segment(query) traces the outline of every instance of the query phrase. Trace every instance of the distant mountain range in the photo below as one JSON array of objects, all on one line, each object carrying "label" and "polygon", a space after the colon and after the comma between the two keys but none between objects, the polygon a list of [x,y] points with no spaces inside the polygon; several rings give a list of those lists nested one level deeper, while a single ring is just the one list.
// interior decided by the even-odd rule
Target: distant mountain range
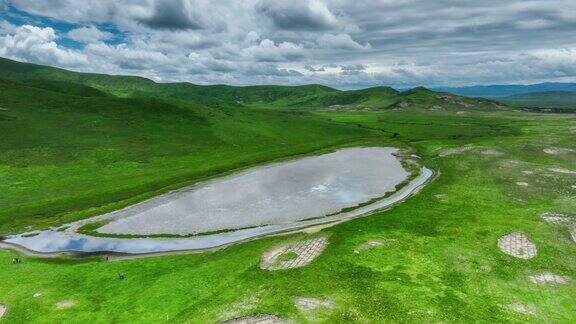
[{"label": "distant mountain range", "polygon": [[522,85],[489,85],[458,87],[436,87],[431,89],[435,91],[447,92],[458,95],[472,97],[495,98],[499,98],[522,94],[532,93],[555,92],[576,92],[576,83],[538,83],[540,84]]}]

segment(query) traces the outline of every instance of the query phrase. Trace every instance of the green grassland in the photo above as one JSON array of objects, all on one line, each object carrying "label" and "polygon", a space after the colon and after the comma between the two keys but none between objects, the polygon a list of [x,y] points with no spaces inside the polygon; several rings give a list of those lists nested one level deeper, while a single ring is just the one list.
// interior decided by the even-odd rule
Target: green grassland
[{"label": "green grassland", "polygon": [[543,92],[534,92],[509,96],[499,99],[499,101],[512,106],[519,107],[549,109],[559,110],[576,111],[576,92],[566,91],[547,91]]},{"label": "green grassland", "polygon": [[[576,215],[576,175],[556,173],[549,168],[576,169],[576,150],[554,155],[543,153],[544,148],[576,149],[576,119],[574,115],[518,112],[484,101],[432,93],[423,88],[401,93],[389,91],[388,97],[403,97],[391,105],[374,104],[369,111],[325,111],[329,106],[374,103],[373,92],[350,101],[322,101],[334,91],[322,88],[304,98],[275,96],[291,88],[273,87],[268,108],[260,98],[235,105],[230,98],[203,101],[202,96],[184,97],[118,93],[78,81],[86,76],[69,72],[71,77],[53,83],[51,68],[31,66],[51,73],[0,73],[0,118],[0,233],[57,225],[120,207],[167,190],[244,167],[348,145],[390,145],[414,149],[426,165],[440,172],[438,177],[415,196],[389,210],[333,226],[313,234],[299,233],[265,238],[210,252],[113,261],[95,257],[82,259],[21,257],[22,264],[10,263],[16,252],[0,250],[0,303],[7,306],[5,322],[134,322],[145,323],[172,322],[213,323],[245,315],[272,314],[299,322],[351,323],[410,322],[546,322],[569,323],[576,319],[576,244],[570,240],[567,229],[542,222],[540,214],[550,211]],[[275,271],[261,270],[259,264],[262,253],[278,244],[323,235],[330,243],[320,257],[304,268]],[[538,256],[529,260],[516,259],[502,253],[495,244],[500,236],[520,229],[538,245]],[[295,296],[331,298],[336,308],[309,316],[298,311],[293,302]],[[563,286],[540,286],[529,282],[528,275],[549,271],[573,278]],[[356,253],[357,247],[372,239],[382,239],[385,245]],[[506,305],[524,304],[531,313],[514,312]],[[54,304],[69,299],[75,306],[59,310]],[[356,93],[338,92],[337,96],[356,97]],[[259,98],[267,97],[265,86]]]}]

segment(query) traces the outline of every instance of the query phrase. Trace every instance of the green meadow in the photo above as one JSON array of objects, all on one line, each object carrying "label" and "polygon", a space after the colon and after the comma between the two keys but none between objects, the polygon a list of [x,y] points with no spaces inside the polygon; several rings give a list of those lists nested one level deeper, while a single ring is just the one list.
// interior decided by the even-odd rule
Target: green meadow
[{"label": "green meadow", "polygon": [[[421,163],[439,172],[437,178],[412,197],[390,209],[310,233],[301,232],[263,238],[214,251],[107,261],[104,257],[68,258],[42,258],[25,256],[10,250],[0,250],[0,303],[8,309],[1,321],[13,323],[44,322],[80,323],[143,322],[215,323],[244,316],[268,314],[301,323],[472,322],[570,323],[576,320],[576,245],[566,227],[545,223],[540,215],[548,211],[576,217],[576,174],[557,171],[576,171],[576,116],[572,114],[549,114],[518,111],[489,101],[441,95],[422,88],[400,93],[386,88],[343,92],[320,86],[293,87],[206,87],[183,84],[158,84],[139,78],[90,75],[2,60],[0,74],[0,235],[43,229],[120,208],[170,190],[260,164],[329,151],[342,146],[385,145],[411,149],[421,157]],[[321,236],[328,238],[326,250],[306,267],[273,271],[260,269],[261,254],[278,245]],[[496,243],[501,236],[517,231],[525,233],[539,249],[536,257],[525,261],[502,253]],[[333,300],[335,306],[310,313],[299,310],[294,303],[295,296]],[[541,285],[530,282],[529,276],[549,271],[570,279],[565,285]],[[379,240],[382,245],[354,252],[369,240]],[[22,259],[21,264],[11,264],[14,257]]]}]

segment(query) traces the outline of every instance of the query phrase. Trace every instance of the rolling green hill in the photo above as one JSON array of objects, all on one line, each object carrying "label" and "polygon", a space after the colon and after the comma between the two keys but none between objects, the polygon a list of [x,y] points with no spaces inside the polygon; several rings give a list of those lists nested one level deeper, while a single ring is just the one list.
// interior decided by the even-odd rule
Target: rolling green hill
[{"label": "rolling green hill", "polygon": [[66,70],[20,62],[0,58],[0,77],[28,82],[36,82],[31,80],[49,80],[80,84],[119,97],[136,97],[169,98],[190,101],[197,104],[218,107],[292,108],[315,108],[335,110],[408,109],[406,108],[441,110],[484,109],[503,109],[503,105],[490,100],[461,97],[444,93],[438,93],[421,87],[403,92],[387,87],[374,87],[365,89],[342,91],[320,85],[285,86],[267,85],[259,86],[197,85],[189,83],[157,83],[148,79],[137,77],[72,72]]}]

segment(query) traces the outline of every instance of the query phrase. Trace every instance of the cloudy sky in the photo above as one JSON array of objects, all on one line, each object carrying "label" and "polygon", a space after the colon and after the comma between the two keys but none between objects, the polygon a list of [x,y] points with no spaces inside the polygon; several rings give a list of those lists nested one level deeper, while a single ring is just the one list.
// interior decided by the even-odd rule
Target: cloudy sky
[{"label": "cloudy sky", "polygon": [[357,88],[378,85],[390,85],[398,87],[506,83],[533,83],[547,81],[576,81],[576,0],[291,0],[0,0],[0,56],[30,62],[44,64],[82,71],[146,76],[157,81],[187,81],[200,84],[226,83],[239,85],[256,84],[296,84],[319,83],[340,88]]}]

